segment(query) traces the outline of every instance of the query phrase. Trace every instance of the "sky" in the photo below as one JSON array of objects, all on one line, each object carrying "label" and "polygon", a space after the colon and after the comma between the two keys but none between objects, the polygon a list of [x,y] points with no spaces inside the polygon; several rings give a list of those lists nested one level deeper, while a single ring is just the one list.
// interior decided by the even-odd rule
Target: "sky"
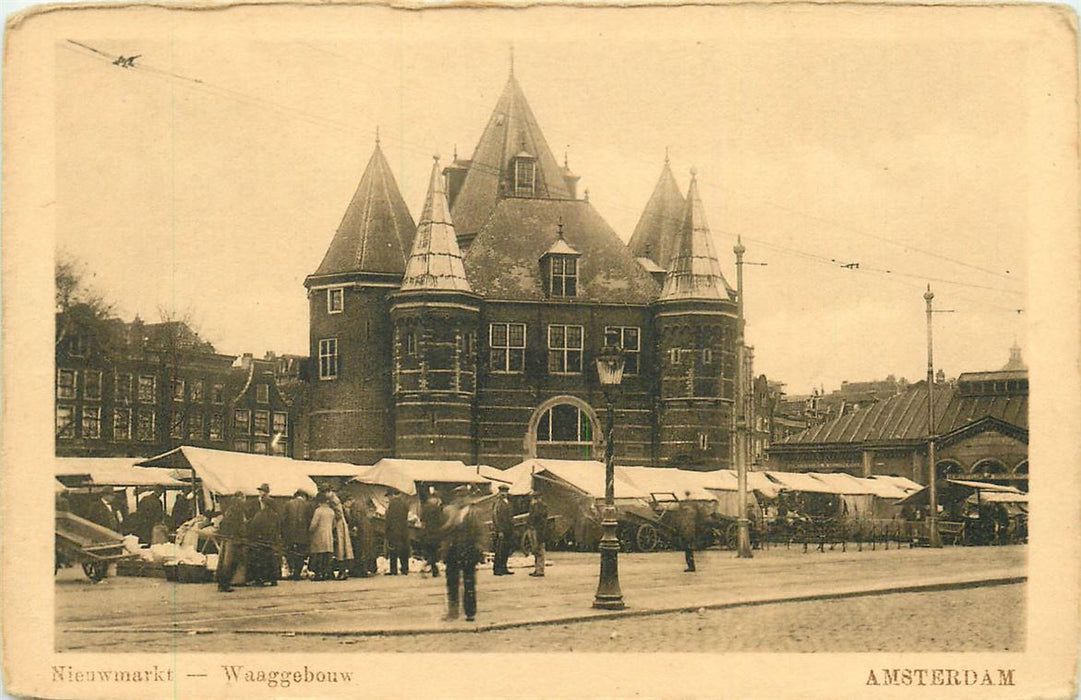
[{"label": "sky", "polygon": [[[1025,73],[1025,46],[996,31],[966,30],[934,21],[935,7],[894,12],[777,7],[578,12],[550,9],[509,12],[399,12],[370,8],[313,8],[309,24],[289,28],[272,13],[208,12],[178,18],[150,9],[147,22],[113,33],[96,26],[57,44],[57,249],[81,261],[91,283],[126,318],[158,319],[162,310],[188,316],[221,353],[308,353],[308,328],[304,278],[317,268],[372,151],[376,131],[413,217],[420,213],[432,155],[469,157],[507,79],[510,45],[514,46],[515,73],[554,153],[567,156],[595,208],[627,241],[662,169],[666,148],[681,190],[695,167],[716,251],[729,282],[735,286],[733,246],[739,234],[747,250],[745,269],[747,339],[755,348],[755,370],[799,393],[893,375],[918,381],[926,371],[925,287],[933,285],[935,308],[935,363],[948,374],[1002,367],[1015,340],[1024,348],[1028,187],[1026,165],[1034,126],[1026,118],[1032,78]],[[135,70],[113,65],[104,55],[138,56]],[[834,12],[827,32],[817,21]]]}]

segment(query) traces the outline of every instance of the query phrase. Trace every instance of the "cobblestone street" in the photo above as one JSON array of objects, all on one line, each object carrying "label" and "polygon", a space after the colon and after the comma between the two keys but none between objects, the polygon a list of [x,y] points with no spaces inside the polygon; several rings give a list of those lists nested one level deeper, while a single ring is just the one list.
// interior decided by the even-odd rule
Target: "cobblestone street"
[{"label": "cobblestone street", "polygon": [[[523,574],[496,579],[486,570],[478,575],[480,610],[477,623],[441,623],[444,581],[416,575],[321,583],[284,581],[277,589],[243,589],[231,595],[218,595],[213,585],[172,584],[160,579],[115,578],[94,587],[71,570],[61,572],[56,585],[56,649],[72,651],[211,651],[225,645],[233,651],[325,652],[470,651],[788,651],[1020,650],[1024,644],[1025,547],[809,552],[782,549],[759,552],[752,561],[737,560],[728,552],[701,552],[699,573],[683,574],[681,553],[621,556],[621,580],[628,607],[626,617],[594,611],[590,606],[597,575],[597,555],[553,553],[547,578],[538,581]],[[1000,611],[989,619],[987,609]]]}]

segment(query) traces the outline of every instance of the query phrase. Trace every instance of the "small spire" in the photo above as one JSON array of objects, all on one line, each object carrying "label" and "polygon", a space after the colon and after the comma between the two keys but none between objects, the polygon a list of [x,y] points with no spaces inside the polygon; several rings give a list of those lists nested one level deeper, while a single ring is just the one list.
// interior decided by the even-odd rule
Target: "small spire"
[{"label": "small spire", "polygon": [[666,166],[669,165],[669,146],[665,145],[665,154],[664,163]]},{"label": "small spire", "polygon": [[514,77],[514,47],[512,43],[509,48],[509,77],[513,79]]},{"label": "small spire", "polygon": [[379,127],[377,124],[375,131],[375,144],[378,146],[380,143],[380,132]]},{"label": "small spire", "polygon": [[690,175],[692,180],[696,179],[697,172],[696,168],[692,166],[690,170]]},{"label": "small spire", "polygon": [[455,143],[453,150],[453,158],[454,162],[458,162],[458,156],[457,147]]},{"label": "small spire", "polygon": [[565,148],[564,157],[564,169],[569,170],[568,159],[568,155],[569,145]]},{"label": "small spire", "polygon": [[564,231],[563,233],[564,223],[561,215],[558,222],[557,230],[558,236],[560,240],[564,240]]}]

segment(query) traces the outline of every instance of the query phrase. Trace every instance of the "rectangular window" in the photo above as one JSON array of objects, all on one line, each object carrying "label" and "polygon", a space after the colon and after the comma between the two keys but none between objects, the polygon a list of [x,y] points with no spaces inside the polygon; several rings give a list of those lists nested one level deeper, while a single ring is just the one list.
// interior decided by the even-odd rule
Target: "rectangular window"
[{"label": "rectangular window", "polygon": [[416,354],[417,350],[416,333],[412,331],[408,331],[405,335],[405,349],[404,351],[407,356],[412,356]]},{"label": "rectangular window", "polygon": [[329,314],[341,313],[344,309],[344,288],[333,288],[327,290],[327,310]]},{"label": "rectangular window", "polygon": [[154,404],[156,401],[156,377],[143,375],[138,377],[138,399],[139,403],[148,404]]},{"label": "rectangular window", "polygon": [[130,408],[115,408],[113,414],[113,437],[114,441],[130,441],[132,434],[132,412]]},{"label": "rectangular window", "polygon": [[121,373],[116,375],[115,382],[114,403],[126,405],[131,403],[132,393],[132,374]]},{"label": "rectangular window", "polygon": [[76,393],[77,371],[72,369],[57,369],[57,397],[61,399],[75,399]]},{"label": "rectangular window", "polygon": [[85,439],[99,439],[101,436],[101,410],[100,406],[83,406],[81,420],[82,436]]},{"label": "rectangular window", "polygon": [[73,356],[81,357],[86,354],[86,345],[87,347],[86,337],[81,333],[76,333],[70,337],[68,346],[69,354]]},{"label": "rectangular window", "polygon": [[269,411],[254,411],[254,433],[257,435],[269,435]]},{"label": "rectangular window", "polygon": [[623,352],[625,360],[624,375],[637,375],[639,371],[640,341],[640,329],[636,327],[610,327],[605,328],[606,342],[619,345]]},{"label": "rectangular window", "polygon": [[211,390],[211,402],[215,404],[224,404],[224,388],[222,384],[213,384]]},{"label": "rectangular window", "polygon": [[204,417],[202,411],[193,411],[188,417],[188,425],[187,434],[190,439],[200,441],[204,441]]},{"label": "rectangular window", "polygon": [[185,435],[184,430],[184,414],[178,411],[173,413],[170,419],[170,436],[173,437],[182,439]]},{"label": "rectangular window", "polygon": [[526,324],[514,323],[491,323],[490,328],[489,344],[490,348],[490,369],[494,372],[506,372],[519,373],[524,370],[524,362],[526,343]]},{"label": "rectangular window", "polygon": [[548,330],[548,369],[551,374],[574,374],[581,373],[582,369],[583,327],[579,326],[561,325],[549,325]]},{"label": "rectangular window", "polygon": [[273,412],[273,434],[276,436],[281,436],[283,437],[288,435],[288,414],[283,412]]},{"label": "rectangular window", "polygon": [[535,188],[535,164],[532,160],[524,158],[520,158],[515,161],[515,187],[517,196],[522,196],[529,197],[533,196]]},{"label": "rectangular window", "polygon": [[212,441],[219,441],[223,440],[224,424],[223,414],[219,413],[211,414],[209,430],[209,439]]},{"label": "rectangular window", "polygon": [[572,257],[555,256],[550,259],[551,271],[551,281],[550,288],[552,297],[574,297],[577,293],[577,260]]},{"label": "rectangular window", "polygon": [[233,445],[233,450],[239,452],[250,452],[249,444],[247,440],[234,440]]},{"label": "rectangular window", "polygon": [[173,400],[181,402],[185,400],[185,395],[186,383],[184,378],[174,378],[171,383],[171,392]]},{"label": "rectangular window", "polygon": [[88,400],[100,400],[102,396],[102,372],[97,370],[86,370],[84,373],[84,398]]},{"label": "rectangular window", "polygon": [[155,421],[156,417],[154,411],[148,408],[140,408],[137,413],[136,432],[136,439],[143,442],[156,442],[156,437]]},{"label": "rectangular window", "polygon": [[263,440],[257,440],[253,442],[253,447],[252,452],[259,454],[268,454],[268,445],[267,441]]},{"label": "rectangular window", "polygon": [[236,409],[234,413],[234,425],[235,431],[239,434],[249,434],[250,432],[251,411],[247,409]]},{"label": "rectangular window", "polygon": [[270,449],[272,454],[282,456],[286,455],[287,441],[285,438],[276,437],[270,441]]},{"label": "rectangular window", "polygon": [[56,436],[59,438],[75,438],[75,414],[74,407],[70,405],[57,405],[56,410]]},{"label": "rectangular window", "polygon": [[712,349],[708,348],[704,348],[702,351],[702,361],[704,365],[708,365],[713,363],[713,354]]},{"label": "rectangular window", "polygon": [[265,404],[269,403],[269,385],[264,383],[256,384],[256,403]]},{"label": "rectangular window", "polygon": [[679,365],[682,359],[682,350],[679,348],[673,348],[668,351],[670,364],[674,366]]},{"label": "rectangular window", "polygon": [[202,402],[204,399],[204,381],[201,379],[196,379],[191,381],[190,392],[190,400],[193,402]]},{"label": "rectangular window", "polygon": [[337,379],[339,370],[338,342],[337,338],[330,338],[319,340],[319,376],[321,380]]}]

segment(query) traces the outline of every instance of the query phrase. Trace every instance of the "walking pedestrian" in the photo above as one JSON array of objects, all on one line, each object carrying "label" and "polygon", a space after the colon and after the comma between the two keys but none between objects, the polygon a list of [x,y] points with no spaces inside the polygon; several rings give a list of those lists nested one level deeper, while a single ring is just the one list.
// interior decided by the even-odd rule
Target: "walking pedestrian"
[{"label": "walking pedestrian", "polygon": [[495,576],[514,575],[507,567],[509,556],[513,548],[514,533],[513,514],[508,496],[509,492],[509,485],[501,484],[498,488],[498,494],[492,512],[494,537],[493,545],[494,553],[493,573]]},{"label": "walking pedestrian", "polygon": [[421,544],[432,578],[439,576],[438,560],[443,528],[443,512],[439,497],[431,496],[425,502],[421,512]]},{"label": "walking pedestrian", "polygon": [[258,487],[259,494],[255,509],[248,524],[249,554],[249,578],[252,584],[259,586],[266,585],[277,586],[281,571],[281,525],[280,516],[269,497],[270,487],[265,483]]},{"label": "walking pedestrian", "polygon": [[680,504],[677,516],[677,526],[679,537],[685,556],[686,567],[684,572],[695,572],[694,545],[697,523],[697,512],[690,500],[690,492],[686,491],[684,500]]},{"label": "walking pedestrian", "polygon": [[231,592],[236,573],[246,562],[246,548],[241,541],[246,535],[247,518],[244,494],[238,490],[226,508],[218,528],[218,534],[222,536],[219,542],[219,558],[217,574],[218,591]]},{"label": "walking pedestrian", "polygon": [[546,544],[549,536],[549,511],[547,505],[539,493],[533,493],[531,500],[529,518],[530,525],[533,535],[534,570],[529,576],[543,577],[545,573]]},{"label": "walking pedestrian", "polygon": [[396,492],[390,499],[387,506],[385,520],[385,533],[387,552],[390,569],[387,575],[398,575],[399,564],[403,575],[408,575],[409,571],[410,544],[409,527],[409,506],[404,493]]},{"label": "walking pedestrian", "polygon": [[333,536],[335,513],[333,509],[327,501],[326,493],[320,493],[315,500],[315,509],[309,527],[309,549],[310,553],[309,562],[309,567],[314,574],[314,580],[319,581],[327,580],[331,574],[331,560],[334,551]]},{"label": "walking pedestrian", "polygon": [[293,498],[285,505],[282,523],[282,536],[291,580],[299,580],[308,554],[308,548],[310,536],[309,529],[314,509],[308,498],[308,494],[301,490],[297,490]]},{"label": "walking pedestrian", "polygon": [[474,621],[477,612],[476,567],[483,555],[485,537],[484,528],[475,509],[468,503],[461,505],[448,505],[444,513],[444,555],[447,597],[447,612],[445,621],[459,618],[459,600],[464,608],[466,621]]}]

